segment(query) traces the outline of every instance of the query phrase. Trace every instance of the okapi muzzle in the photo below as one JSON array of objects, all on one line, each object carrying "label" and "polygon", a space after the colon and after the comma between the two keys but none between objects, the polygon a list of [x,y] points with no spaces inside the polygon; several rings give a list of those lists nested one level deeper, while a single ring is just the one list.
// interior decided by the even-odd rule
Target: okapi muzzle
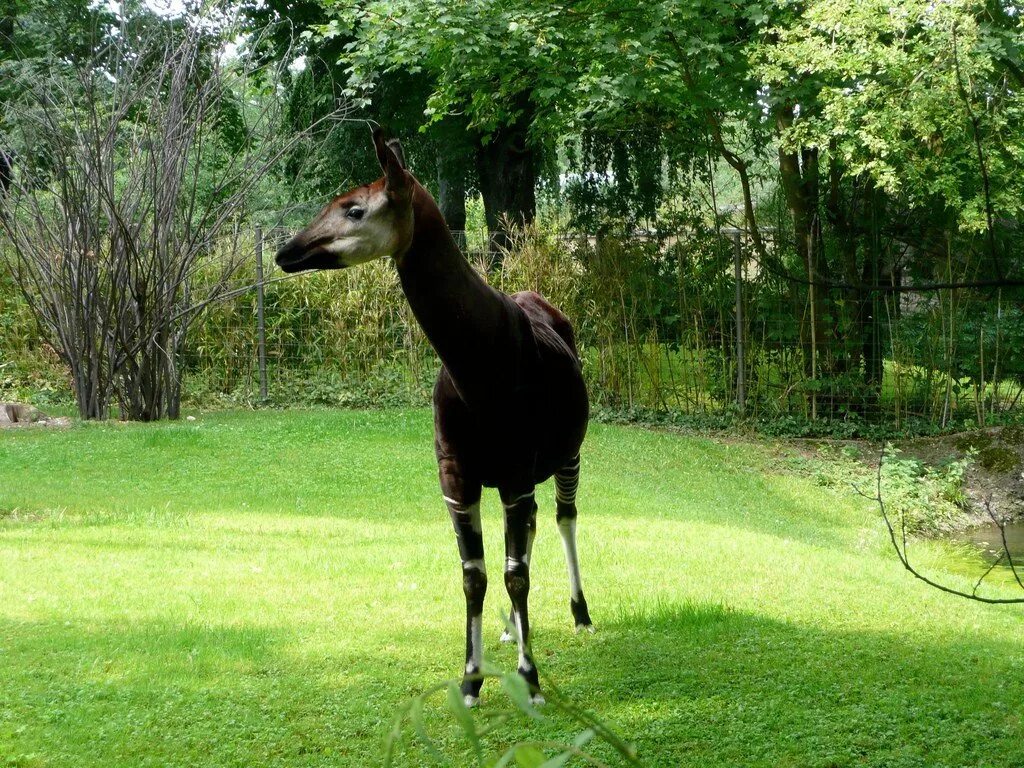
[{"label": "okapi muzzle", "polygon": [[378,154],[386,176],[370,184],[358,187],[332,200],[307,227],[298,233],[277,253],[276,262],[287,273],[316,269],[337,269],[353,266],[387,256],[398,256],[408,248],[412,235],[414,213],[411,203],[412,190],[416,182],[404,168],[400,146],[396,142],[387,146],[379,136]]},{"label": "okapi muzzle", "polygon": [[302,236],[302,232],[288,241],[277,253],[275,260],[278,266],[286,273],[292,273],[317,269],[339,269],[348,265],[343,264],[337,254],[331,253],[326,247],[328,243],[321,239],[307,243]]}]

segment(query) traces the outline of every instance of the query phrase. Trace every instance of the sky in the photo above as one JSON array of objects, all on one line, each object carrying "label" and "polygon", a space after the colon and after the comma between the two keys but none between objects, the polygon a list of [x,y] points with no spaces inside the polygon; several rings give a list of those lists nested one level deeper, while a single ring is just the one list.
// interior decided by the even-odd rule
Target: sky
[{"label": "sky", "polygon": [[[164,16],[178,16],[186,11],[186,0],[144,0],[144,5],[155,13]],[[236,54],[239,47],[244,42],[243,37],[241,35],[233,41],[224,44],[224,52],[228,58],[233,58]],[[120,13],[122,4],[119,0],[100,0],[100,4],[105,4],[108,9],[115,13]],[[298,70],[304,68],[304,61],[297,66],[293,63],[292,67]]]},{"label": "sky", "polygon": [[182,0],[145,0],[145,5],[155,12],[164,15],[177,15],[183,12],[184,8],[184,4]]},{"label": "sky", "polygon": [[[158,14],[171,16],[181,14],[184,10],[184,0],[144,0],[144,4],[150,9]],[[118,0],[106,0],[105,4],[107,8],[114,12],[120,12],[121,4]]]}]

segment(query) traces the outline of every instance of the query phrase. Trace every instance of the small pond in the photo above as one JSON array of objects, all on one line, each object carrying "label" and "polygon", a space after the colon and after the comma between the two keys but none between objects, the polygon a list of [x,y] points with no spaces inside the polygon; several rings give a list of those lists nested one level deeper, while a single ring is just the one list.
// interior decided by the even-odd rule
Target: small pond
[{"label": "small pond", "polygon": [[[996,560],[1003,552],[1003,542],[999,527],[993,523],[956,534],[952,537],[953,541],[970,545],[978,549],[986,560],[990,563]],[[1015,564],[1020,572],[1024,575],[1024,521],[1008,524],[1005,529],[1007,546]]]}]

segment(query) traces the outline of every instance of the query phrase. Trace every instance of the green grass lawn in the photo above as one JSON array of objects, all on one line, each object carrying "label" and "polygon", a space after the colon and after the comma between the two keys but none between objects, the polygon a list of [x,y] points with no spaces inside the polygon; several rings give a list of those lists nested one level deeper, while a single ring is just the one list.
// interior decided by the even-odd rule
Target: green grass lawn
[{"label": "green grass lawn", "polygon": [[[379,764],[383,740],[396,709],[422,689],[462,671],[464,618],[460,567],[448,517],[437,490],[429,411],[226,413],[174,424],[82,426],[63,431],[34,429],[0,432],[0,766],[367,766]],[[887,547],[877,514],[866,501],[775,470],[781,459],[773,447],[594,425],[584,451],[579,531],[583,578],[598,634],[574,636],[551,488],[544,486],[532,572],[531,616],[538,664],[570,699],[591,709],[634,744],[648,766],[1024,766],[1024,609],[978,605],[937,593],[904,573]],[[500,506],[494,491],[483,497],[490,588],[485,653],[499,667],[514,669],[515,649],[498,643],[503,590]],[[542,722],[515,716],[487,741],[494,753],[518,739],[570,740],[580,727],[551,707]],[[427,707],[426,722],[444,751],[460,755],[459,729],[441,697]],[[508,704],[493,681],[485,685],[479,718]],[[944,567],[939,545],[911,545],[934,574]],[[401,765],[429,765],[427,753],[410,740],[399,755]],[[962,587],[967,577],[943,575]]]}]

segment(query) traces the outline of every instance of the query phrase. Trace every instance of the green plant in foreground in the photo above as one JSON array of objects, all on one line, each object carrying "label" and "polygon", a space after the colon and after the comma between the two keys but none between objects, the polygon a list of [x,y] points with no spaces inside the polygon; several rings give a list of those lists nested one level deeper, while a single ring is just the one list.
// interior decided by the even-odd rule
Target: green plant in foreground
[{"label": "green plant in foreground", "polygon": [[523,741],[515,743],[499,754],[487,755],[484,738],[500,729],[514,717],[522,715],[538,720],[545,719],[537,707],[531,703],[528,685],[518,673],[505,673],[485,662],[481,678],[499,681],[502,690],[513,707],[504,709],[480,711],[475,715],[466,705],[457,680],[453,679],[438,683],[412,699],[400,709],[385,740],[384,768],[394,765],[395,755],[407,726],[429,754],[440,764],[466,765],[465,761],[455,763],[447,757],[428,733],[424,719],[424,710],[427,700],[443,691],[446,697],[446,705],[460,728],[472,760],[469,764],[481,768],[502,768],[513,765],[523,768],[558,768],[567,764],[570,759],[578,758],[591,765],[607,768],[608,764],[584,749],[595,739],[608,745],[627,765],[641,766],[634,747],[623,740],[601,719],[570,702],[548,678],[544,681],[545,705],[567,716],[583,728],[569,744],[556,741]]}]

